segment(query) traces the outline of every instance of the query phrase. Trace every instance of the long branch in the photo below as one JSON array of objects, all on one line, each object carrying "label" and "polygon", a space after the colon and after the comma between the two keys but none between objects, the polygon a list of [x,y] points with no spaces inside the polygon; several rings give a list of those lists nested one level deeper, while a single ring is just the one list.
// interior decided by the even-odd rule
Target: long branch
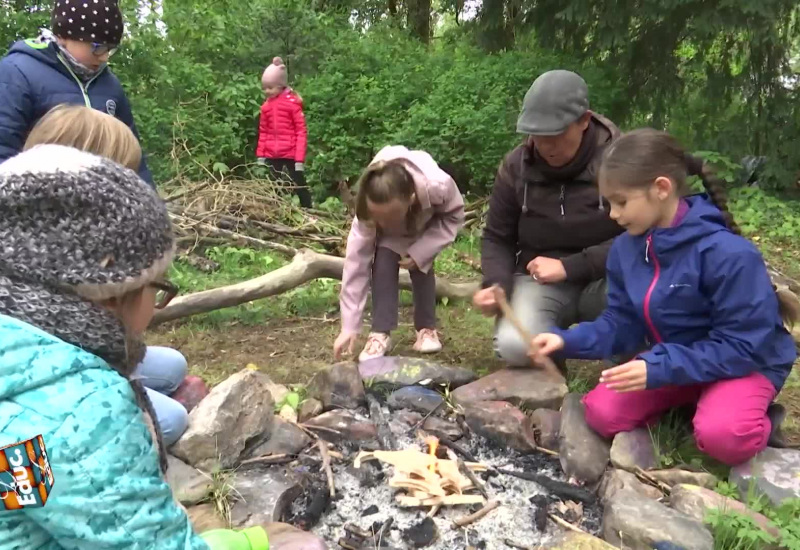
[{"label": "long branch", "polygon": [[[150,326],[167,321],[204,313],[283,293],[314,279],[327,278],[341,280],[344,266],[344,258],[317,253],[308,249],[299,251],[290,263],[276,270],[259,277],[236,284],[199,292],[176,298],[165,308],[157,312]],[[478,282],[453,283],[441,278],[436,278],[436,296],[454,299],[470,298],[479,287]],[[400,288],[411,289],[410,276],[406,270],[400,270]]]}]

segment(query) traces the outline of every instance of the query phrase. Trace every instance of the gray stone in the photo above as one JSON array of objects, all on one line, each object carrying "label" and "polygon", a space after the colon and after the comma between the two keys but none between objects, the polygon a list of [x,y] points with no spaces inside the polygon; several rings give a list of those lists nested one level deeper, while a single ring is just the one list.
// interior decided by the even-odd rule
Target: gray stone
[{"label": "gray stone", "polygon": [[506,401],[518,407],[533,410],[542,408],[558,410],[568,390],[563,378],[554,380],[546,371],[534,368],[506,368],[483,377],[476,381],[461,387],[452,392],[453,399],[460,405],[478,401]]},{"label": "gray stone", "polygon": [[247,455],[249,457],[255,457],[267,455],[288,454],[297,454],[313,442],[311,438],[302,430],[295,425],[281,418],[275,418],[271,434],[268,440],[254,447]]},{"label": "gray stone", "polygon": [[552,450],[557,451],[559,447],[558,438],[561,420],[561,412],[550,409],[536,409],[531,416],[532,423],[540,446]]},{"label": "gray stone", "polygon": [[800,450],[788,449],[778,449],[768,447],[748,462],[732,469],[730,479],[739,487],[741,494],[747,494],[752,482],[756,491],[765,495],[773,504],[778,505],[786,499],[800,498]]},{"label": "gray stone", "polygon": [[373,384],[383,384],[395,387],[400,387],[414,385],[439,385],[454,388],[470,383],[477,378],[474,372],[465,368],[446,366],[425,359],[394,356],[386,356],[359,363],[358,368],[363,380]]},{"label": "gray stone", "polygon": [[319,400],[312,398],[308,398],[303,400],[298,409],[298,422],[304,423],[310,419],[315,417],[322,413],[324,410],[323,404]]},{"label": "gray stone", "polygon": [[670,506],[674,509],[687,515],[703,523],[709,511],[715,509],[734,512],[748,516],[758,525],[773,536],[779,537],[779,531],[770,521],[767,517],[751,510],[743,503],[731,498],[726,497],[708,489],[694,485],[682,484],[672,488],[670,499]]},{"label": "gray stone", "polygon": [[641,495],[654,500],[660,500],[663,496],[662,492],[657,489],[638,480],[635,475],[626,471],[613,468],[609,468],[606,472],[601,482],[598,493],[603,503],[607,503],[613,499],[617,493],[623,490],[631,490]]},{"label": "gray stone", "polygon": [[181,504],[188,505],[196,504],[205,498],[211,492],[213,484],[210,476],[185,463],[172,455],[167,455],[168,469],[166,475],[167,482],[170,486],[175,497]]},{"label": "gray stone", "polygon": [[[360,418],[350,411],[346,410],[336,410],[324,413],[310,420],[305,424],[321,438],[334,443],[342,441],[373,441],[377,436],[377,429],[371,421]],[[315,425],[324,429],[314,430]]]},{"label": "gray stone", "polygon": [[285,386],[271,381],[267,384],[268,390],[272,396],[274,404],[280,404],[284,399],[291,391]]},{"label": "gray stone", "polygon": [[463,435],[461,428],[456,423],[444,420],[435,416],[431,416],[425,420],[422,426],[424,430],[430,432],[438,437],[443,435],[453,441],[460,439]]},{"label": "gray stone", "polygon": [[657,463],[655,451],[649,431],[645,428],[639,428],[629,432],[620,432],[614,438],[610,452],[610,458],[612,463],[615,467],[634,472],[638,468],[644,470],[648,470],[656,467]]},{"label": "gray stone", "polygon": [[705,472],[695,472],[679,469],[667,469],[663,470],[653,470],[646,472],[651,476],[658,481],[662,482],[671,487],[680,484],[690,484],[712,489],[716,487],[719,480],[712,474]]},{"label": "gray stone", "polygon": [[419,386],[407,386],[397,390],[390,395],[387,401],[388,405],[393,409],[408,409],[427,414],[438,408],[444,401],[443,395],[431,389]]},{"label": "gray stone", "polygon": [[622,548],[634,550],[651,550],[658,543],[668,542],[686,550],[713,550],[714,543],[711,533],[698,521],[686,515],[671,509],[664,505],[632,491],[624,490],[617,493],[605,507],[602,530],[604,539],[611,544]]},{"label": "gray stone", "polygon": [[205,471],[213,471],[217,468],[230,468],[237,463],[248,442],[269,433],[274,419],[274,403],[268,388],[270,381],[266,375],[256,370],[245,369],[217,385],[189,414],[189,428],[171,449],[172,454],[190,464]]},{"label": "gray stone", "polygon": [[298,415],[296,410],[289,404],[284,404],[281,408],[278,414],[279,418],[280,418],[286,421],[296,423],[298,420]]},{"label": "gray stone", "polygon": [[232,482],[233,489],[232,494],[235,500],[231,510],[231,523],[234,528],[244,528],[282,520],[294,499],[302,492],[301,487],[277,469],[252,468],[237,471]]},{"label": "gray stone", "polygon": [[194,506],[188,507],[186,511],[195,532],[200,533],[215,529],[225,529],[229,527],[223,518],[216,510],[214,504],[209,503],[205,503]]},{"label": "gray stone", "polygon": [[365,404],[365,395],[364,388],[358,368],[355,363],[346,362],[335,364],[318,372],[307,386],[309,395],[319,400],[323,405],[324,410],[341,409],[355,409]]},{"label": "gray stone", "polygon": [[328,550],[328,546],[324,540],[310,532],[303,531],[285,523],[272,523],[263,526],[269,538],[269,546],[270,550]]},{"label": "gray stone", "polygon": [[485,401],[467,404],[464,408],[464,416],[467,424],[473,432],[503,447],[509,447],[524,453],[529,452],[534,452],[536,444],[530,419],[516,407],[504,401]]},{"label": "gray stone", "polygon": [[575,394],[569,394],[564,399],[561,412],[561,423],[559,431],[559,453],[561,466],[568,477],[574,477],[584,482],[591,483],[598,481],[603,475],[609,462],[610,452],[610,444],[589,427],[585,420],[583,403],[581,401],[581,395]]}]

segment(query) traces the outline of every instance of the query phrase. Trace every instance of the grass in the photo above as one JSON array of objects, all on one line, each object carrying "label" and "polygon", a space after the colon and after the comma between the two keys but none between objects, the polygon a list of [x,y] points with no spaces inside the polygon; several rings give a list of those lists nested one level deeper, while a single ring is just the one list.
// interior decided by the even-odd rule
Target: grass
[{"label": "grass", "polygon": [[718,509],[709,511],[705,518],[705,522],[709,527],[714,538],[714,550],[768,550],[776,547],[791,550],[800,550],[800,499],[790,499],[785,501],[778,507],[772,506],[764,495],[757,495],[752,486],[746,495],[742,496],[733,484],[723,482],[718,485],[717,492],[745,503],[750,510],[766,516],[779,531],[777,538],[766,532],[748,516],[731,510]]}]

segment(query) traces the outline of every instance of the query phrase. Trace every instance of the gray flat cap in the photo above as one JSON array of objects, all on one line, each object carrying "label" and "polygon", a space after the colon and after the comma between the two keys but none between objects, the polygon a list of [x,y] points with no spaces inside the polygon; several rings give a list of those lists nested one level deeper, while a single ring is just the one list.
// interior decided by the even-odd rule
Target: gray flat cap
[{"label": "gray flat cap", "polygon": [[569,125],[577,120],[588,111],[589,107],[587,83],[578,74],[565,70],[553,70],[540,75],[534,82],[524,97],[522,110],[517,123],[517,133],[532,135],[557,135],[563,133]]}]

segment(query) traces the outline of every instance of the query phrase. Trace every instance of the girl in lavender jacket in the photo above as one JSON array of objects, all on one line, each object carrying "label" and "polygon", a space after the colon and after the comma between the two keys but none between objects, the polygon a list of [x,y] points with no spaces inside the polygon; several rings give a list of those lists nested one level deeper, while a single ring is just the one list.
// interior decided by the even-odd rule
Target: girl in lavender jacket
[{"label": "girl in lavender jacket", "polygon": [[433,265],[436,255],[453,242],[464,221],[464,201],[453,178],[441,169],[427,152],[411,151],[401,146],[390,146],[381,150],[360,178],[355,216],[348,239],[340,299],[342,329],[334,344],[334,354],[338,360],[344,350],[352,354],[359,333],[368,291],[371,281],[373,313],[372,330],[358,360],[363,361],[385,355],[391,344],[390,332],[397,327],[398,317],[399,267],[410,271],[414,300],[414,318],[417,337],[414,350],[425,353],[435,353],[442,347],[435,329],[435,280]]}]

